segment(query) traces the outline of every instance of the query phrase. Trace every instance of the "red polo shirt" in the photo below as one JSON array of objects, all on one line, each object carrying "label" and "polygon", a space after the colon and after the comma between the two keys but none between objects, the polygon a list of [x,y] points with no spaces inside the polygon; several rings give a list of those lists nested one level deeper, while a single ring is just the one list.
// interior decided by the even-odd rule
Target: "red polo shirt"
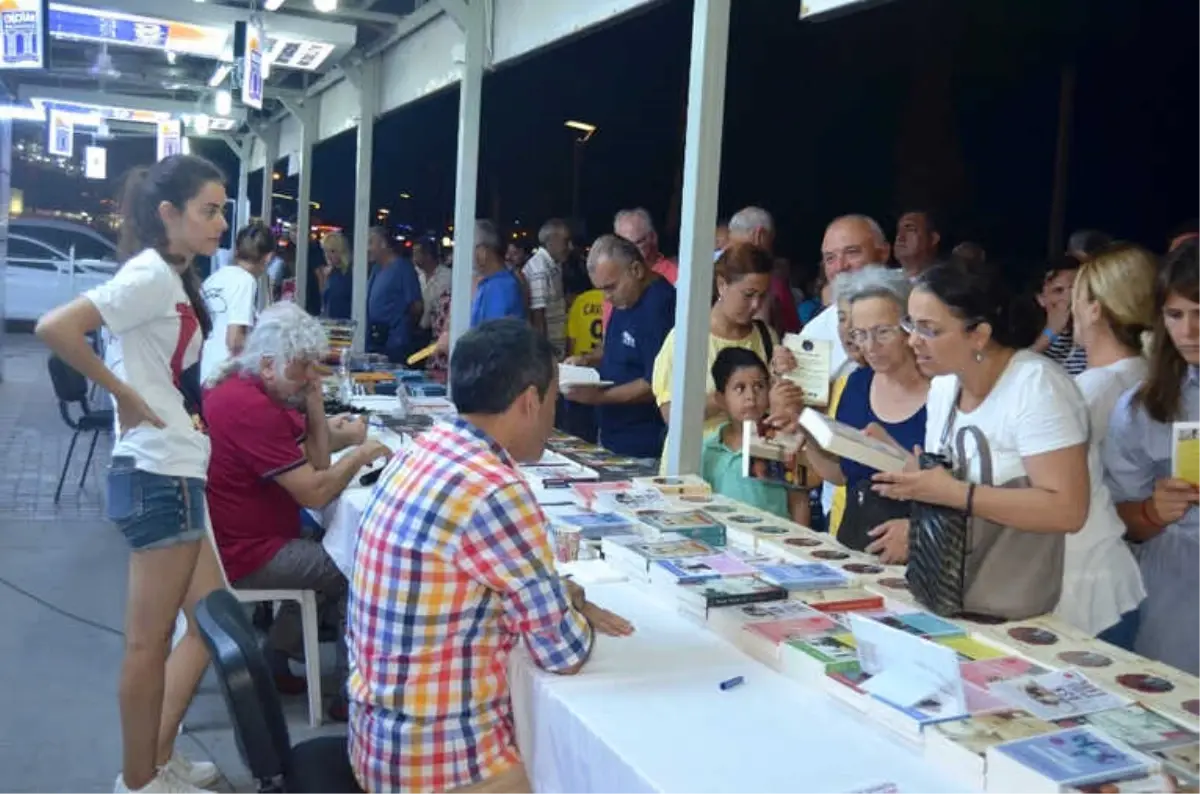
[{"label": "red polo shirt", "polygon": [[287,542],[301,537],[300,505],[274,478],[307,462],[303,445],[306,423],[302,414],[271,399],[259,379],[234,375],[204,393],[203,408],[211,442],[211,453],[207,482],[207,500],[218,549],[229,581],[233,582],[264,567]]}]

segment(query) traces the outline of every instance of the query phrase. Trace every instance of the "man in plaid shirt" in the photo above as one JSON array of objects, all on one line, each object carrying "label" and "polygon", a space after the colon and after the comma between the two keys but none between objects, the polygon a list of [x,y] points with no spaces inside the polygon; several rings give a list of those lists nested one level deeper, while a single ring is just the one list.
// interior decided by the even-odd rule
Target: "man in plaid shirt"
[{"label": "man in plaid shirt", "polygon": [[550,343],[520,320],[505,319],[483,323],[459,340],[451,360],[451,386],[459,417],[437,424],[387,467],[362,519],[346,620],[349,652],[350,758],[358,781],[369,792],[452,791],[532,791],[516,746],[507,675],[509,654],[523,638],[534,661],[550,673],[575,674],[589,657],[596,631],[617,636],[631,634],[631,624],[587,601],[581,588],[556,576],[542,512],[517,469],[518,461],[538,461],[553,425],[558,373]]}]

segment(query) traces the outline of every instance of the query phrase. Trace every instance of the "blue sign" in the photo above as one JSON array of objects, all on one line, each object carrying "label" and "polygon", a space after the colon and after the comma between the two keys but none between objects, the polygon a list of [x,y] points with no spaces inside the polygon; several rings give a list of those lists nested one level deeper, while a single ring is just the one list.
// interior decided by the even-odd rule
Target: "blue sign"
[{"label": "blue sign", "polygon": [[263,55],[264,40],[262,28],[251,23],[247,27],[246,44],[242,67],[242,101],[246,106],[261,110],[263,105],[263,88],[264,84],[263,69]]},{"label": "blue sign", "polygon": [[94,15],[83,10],[71,10],[55,8],[50,15],[50,33],[58,37],[82,40],[108,42],[161,49],[166,47],[170,27],[164,23],[148,21],[138,21]]},{"label": "blue sign", "polygon": [[55,110],[50,110],[49,118],[48,150],[51,155],[70,158],[73,154],[73,124],[71,118],[65,114]]},{"label": "blue sign", "polygon": [[45,10],[42,0],[12,0],[3,4],[4,10],[0,11],[0,69],[42,69],[45,65],[45,47],[44,32]]}]

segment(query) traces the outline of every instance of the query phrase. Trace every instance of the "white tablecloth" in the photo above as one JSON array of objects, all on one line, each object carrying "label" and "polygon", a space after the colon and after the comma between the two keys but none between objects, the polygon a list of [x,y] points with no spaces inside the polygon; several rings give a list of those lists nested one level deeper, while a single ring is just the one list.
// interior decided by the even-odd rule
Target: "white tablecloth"
[{"label": "white tablecloth", "polygon": [[[743,654],[718,636],[676,614],[628,583],[586,584],[596,576],[579,575],[591,600],[633,621],[637,632],[630,638],[600,637],[584,670],[576,676],[555,676],[537,669],[521,645],[510,665],[510,683],[519,743],[535,792],[851,792],[890,782],[903,792],[949,792],[973,790],[965,781],[949,779],[922,758],[922,753],[820,690],[795,683]],[[341,569],[350,575],[358,520],[370,496],[370,488],[352,488],[325,510],[325,546]],[[719,682],[740,675],[746,683],[728,691],[720,691]]]}]

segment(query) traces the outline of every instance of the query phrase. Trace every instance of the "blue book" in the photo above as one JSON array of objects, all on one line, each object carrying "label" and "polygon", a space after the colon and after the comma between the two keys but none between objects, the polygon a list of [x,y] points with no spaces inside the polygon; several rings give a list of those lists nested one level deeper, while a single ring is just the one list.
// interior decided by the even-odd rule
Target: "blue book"
[{"label": "blue book", "polygon": [[614,513],[575,512],[557,516],[554,520],[564,524],[579,528],[584,539],[595,540],[600,539],[608,535],[627,534],[633,525],[631,520],[621,515]]},{"label": "blue book", "polygon": [[1158,765],[1150,758],[1090,727],[1078,727],[995,745],[987,750],[988,791],[1033,791],[1060,790],[1098,782],[1122,780],[1144,776],[1157,770]]},{"label": "blue book", "polygon": [[849,579],[839,570],[823,563],[796,563],[758,566],[759,577],[770,583],[790,591],[799,590],[816,590],[841,588],[849,586]]},{"label": "blue book", "polygon": [[883,617],[875,618],[886,625],[916,636],[935,638],[961,636],[966,633],[960,626],[929,613],[920,612],[892,614]]},{"label": "blue book", "polygon": [[658,559],[655,564],[663,569],[680,584],[691,584],[721,578],[720,573],[702,561],[703,558],[681,559]]}]

